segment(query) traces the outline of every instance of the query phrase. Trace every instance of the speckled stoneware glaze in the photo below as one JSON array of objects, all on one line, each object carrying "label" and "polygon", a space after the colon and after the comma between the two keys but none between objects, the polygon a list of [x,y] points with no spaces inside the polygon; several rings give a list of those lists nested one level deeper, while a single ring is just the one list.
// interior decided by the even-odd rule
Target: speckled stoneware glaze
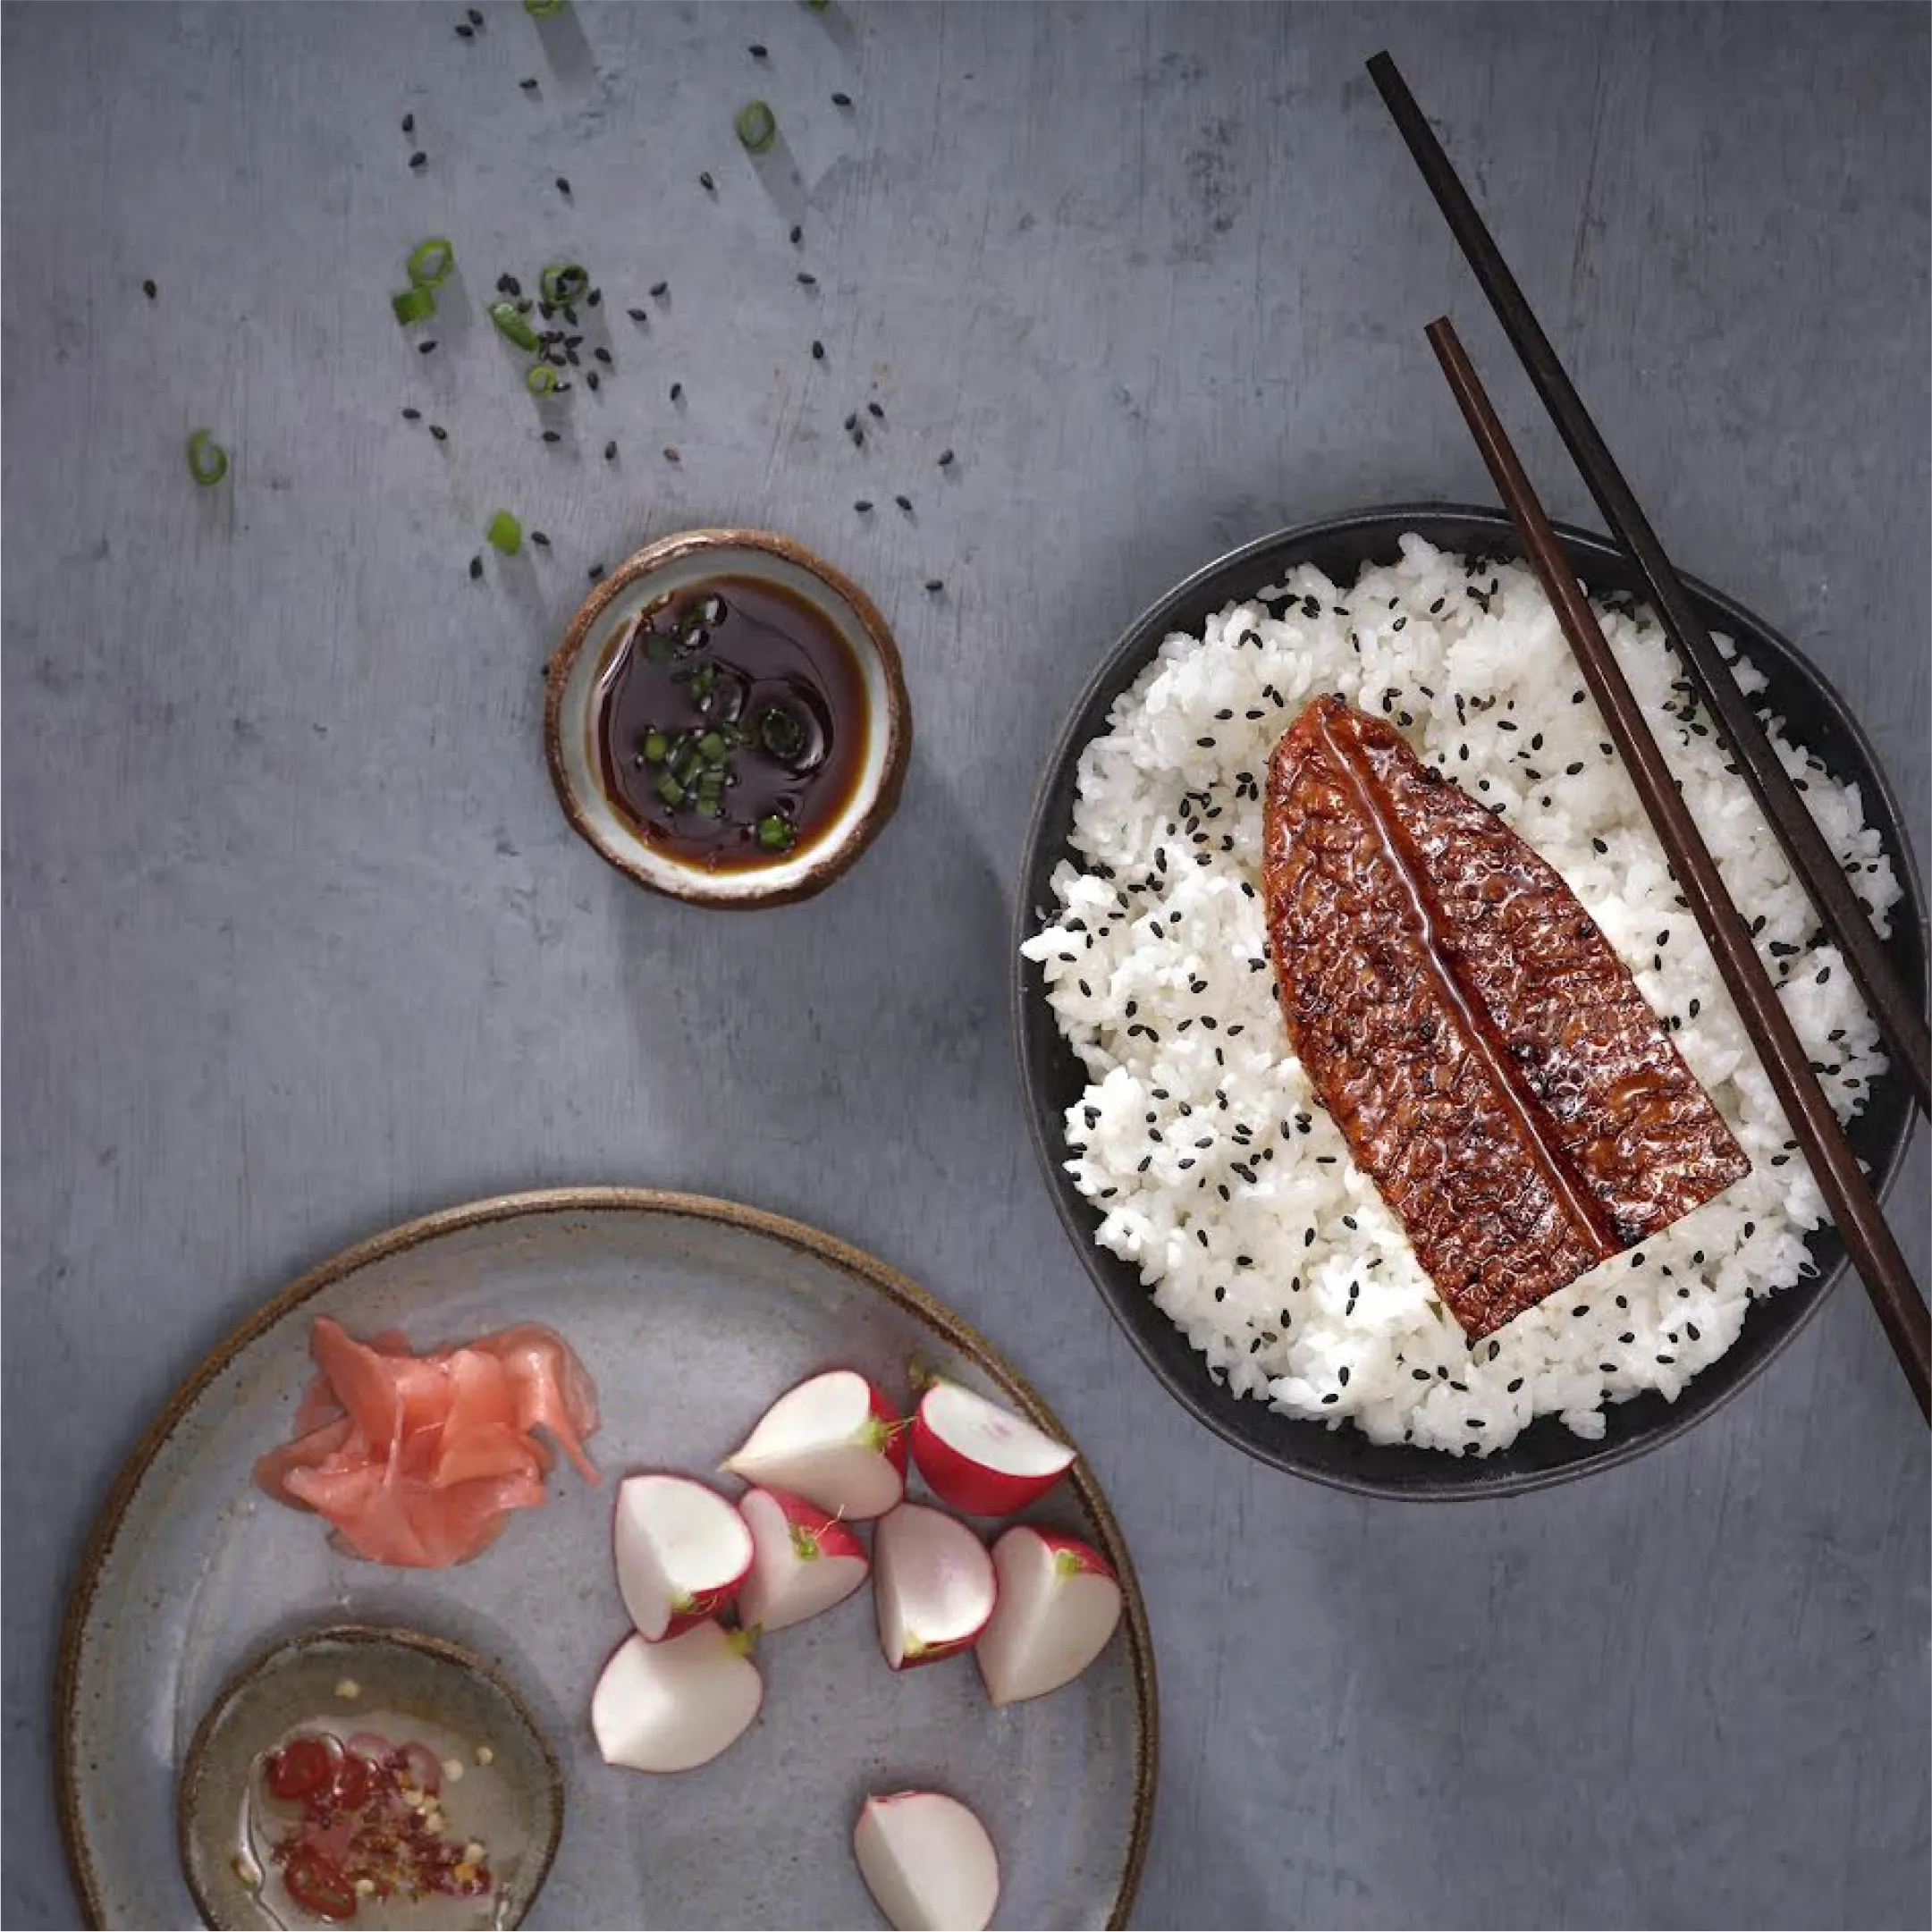
[{"label": "speckled stoneware glaze", "polygon": [[[911,715],[896,643],[880,612],[853,582],[795,541],[775,533],[744,529],[703,529],[666,536],[637,552],[598,584],[579,609],[546,669],[545,741],[549,767],[561,804],[573,828],[613,866],[650,890],[708,906],[747,909],[794,902],[823,890],[856,862],[897,807],[911,744]],[[598,715],[600,688],[633,620],[646,605],[724,576],[744,578],[789,592],[820,614],[848,647],[859,671],[865,698],[866,739],[860,777],[843,812],[822,835],[789,854],[738,871],[708,872],[653,845],[610,800],[599,770]]]},{"label": "speckled stoneware glaze", "polygon": [[[366,1727],[371,1712],[388,1711],[488,1747],[486,1765],[467,1751],[453,1781],[445,1771],[444,1799],[462,1834],[478,1830],[476,1818],[514,1816],[518,1827],[514,1852],[494,1847],[497,1927],[520,1926],[551,1866],[564,1823],[564,1789],[561,1767],[521,1699],[504,1677],[467,1648],[420,1632],[342,1624],[309,1631],[277,1644],[243,1666],[212,1701],[184,1755],[176,1801],[181,1869],[204,1920],[210,1928],[266,1928],[279,1923],[236,1868],[239,1827],[257,1761],[295,1726],[313,1727],[326,1717],[328,1728],[342,1738]],[[380,1924],[380,1909],[367,1908],[356,1915],[359,1925]]]},{"label": "speckled stoneware glaze", "polygon": [[[73,1874],[89,1919],[121,1928],[194,1924],[197,1915],[176,1855],[175,1781],[198,1723],[236,1669],[272,1642],[332,1621],[433,1631],[468,1647],[516,1686],[562,1763],[569,1817],[553,1867],[525,1923],[531,1926],[871,1927],[881,1923],[850,1856],[856,1809],[868,1793],[926,1784],[958,1795],[983,1817],[1003,1859],[999,1926],[1065,1928],[1123,1924],[1136,1887],[1151,1820],[1156,1766],[1156,1684],[1145,1614],[1126,1548],[1084,1461],[1029,1515],[1092,1540],[1120,1573],[1127,1611],[1108,1649],[1073,1686],[1031,1703],[993,1710],[968,1657],[893,1675],[879,1655],[870,1590],[759,1645],[766,1701],[753,1728],[713,1763],[682,1776],[649,1776],[603,1766],[589,1732],[588,1699],[607,1655],[628,1632],[609,1544],[614,1478],[646,1465],[714,1471],[772,1398],[810,1371],[849,1364],[904,1401],[915,1367],[950,1374],[1065,1435],[1016,1371],[950,1311],[880,1261],[803,1224],[708,1198],[619,1188],[520,1194],[454,1209],[375,1236],[294,1282],[228,1337],[165,1407],[130,1460],[96,1525],[68,1610],[55,1688],[57,1795]],[[418,1347],[458,1342],[530,1318],[554,1325],[595,1376],[603,1419],[589,1449],[606,1480],[594,1489],[561,1467],[545,1506],[514,1516],[495,1545],[469,1565],[441,1573],[375,1568],[333,1553],[317,1518],[273,1504],[250,1486],[253,1458],[286,1437],[306,1381],[311,1318],[327,1312],[360,1335],[399,1326]]]}]

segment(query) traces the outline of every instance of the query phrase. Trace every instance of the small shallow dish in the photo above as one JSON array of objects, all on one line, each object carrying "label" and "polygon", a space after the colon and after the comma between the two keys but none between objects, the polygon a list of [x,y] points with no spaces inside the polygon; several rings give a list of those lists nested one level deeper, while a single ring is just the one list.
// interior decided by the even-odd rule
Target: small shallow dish
[{"label": "small shallow dish", "polygon": [[[560,802],[573,828],[606,860],[645,889],[706,906],[745,909],[781,905],[811,897],[840,877],[868,847],[897,807],[911,745],[911,714],[896,642],[878,609],[849,578],[789,537],[756,529],[693,530],[659,539],[637,552],[599,583],[579,608],[546,669],[544,732],[548,764]],[[634,619],[647,604],[726,576],[748,578],[788,593],[818,613],[844,643],[855,662],[864,691],[866,727],[863,762],[851,795],[830,827],[797,849],[740,869],[713,871],[683,860],[649,841],[611,801],[600,772],[597,713],[603,683]]]},{"label": "small shallow dish", "polygon": [[[464,1784],[446,1785],[451,1806],[464,1805],[485,1842],[501,1839],[497,1821],[511,1822],[520,1842],[511,1861],[499,1862],[493,1924],[510,1928],[521,1924],[548,1873],[562,1833],[565,1788],[559,1762],[518,1692],[478,1654],[443,1639],[408,1629],[340,1624],[302,1632],[256,1657],[224,1684],[200,1723],[185,1755],[177,1795],[177,1826],[183,1873],[207,1926],[220,1928],[272,1928],[279,1923],[237,1867],[238,1825],[257,1760],[295,1728],[330,1724],[342,1736],[368,1727],[378,1712],[488,1746],[489,1761],[463,1767]],[[359,1923],[380,1920],[373,1908]]]},{"label": "small shallow dish", "polygon": [[[1174,631],[1198,631],[1207,616],[1309,562],[1342,585],[1370,565],[1397,561],[1401,536],[1413,531],[1442,550],[1521,560],[1523,552],[1506,513],[1461,506],[1423,505],[1360,511],[1265,536],[1208,565],[1162,596],[1129,628],[1090,679],[1050,756],[1029,829],[1016,903],[1012,996],[1030,1131],[1061,1220],[1107,1305],[1161,1385],[1194,1416],[1235,1446],[1274,1467],[1357,1492],[1421,1501],[1492,1497],[1535,1489],[1619,1464],[1688,1430],[1756,1377],[1818,1311],[1846,1270],[1843,1245],[1828,1224],[1806,1242],[1818,1273],[1751,1306],[1738,1340],[1672,1403],[1655,1391],[1605,1408],[1606,1433],[1595,1442],[1577,1437],[1554,1415],[1541,1417],[1505,1449],[1481,1459],[1397,1444],[1377,1444],[1356,1430],[1287,1415],[1216,1384],[1182,1332],[1159,1310],[1133,1265],[1096,1245],[1100,1216],[1065,1172],[1064,1114],[1084,1089],[1082,1064],[1059,1032],[1038,967],[1018,950],[1052,901],[1050,876],[1061,860],[1076,858],[1069,841],[1078,761],[1084,746],[1105,729],[1109,710]],[[1693,578],[1684,578],[1708,625],[1734,637],[1767,679],[1760,704],[1791,721],[1793,730],[1839,780],[1855,780],[1902,888],[1888,946],[1907,984],[1925,997],[1927,907],[1898,807],[1869,742],[1835,691],[1794,645],[1745,608]],[[1903,1083],[1890,1074],[1875,1083],[1848,1135],[1883,1194],[1897,1174],[1911,1135],[1914,1106]],[[1557,534],[1592,595],[1621,591],[1644,600],[1636,575],[1607,538],[1562,525]]]}]

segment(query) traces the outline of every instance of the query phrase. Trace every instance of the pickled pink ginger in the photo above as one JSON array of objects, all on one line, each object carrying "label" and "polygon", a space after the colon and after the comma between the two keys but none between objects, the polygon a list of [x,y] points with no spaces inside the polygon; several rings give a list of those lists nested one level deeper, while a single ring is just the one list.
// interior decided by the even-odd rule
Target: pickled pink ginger
[{"label": "pickled pink ginger", "polygon": [[316,1318],[310,1348],[320,1371],[297,1413],[293,1439],[257,1459],[254,1480],[271,1498],[327,1518],[337,1547],[375,1563],[436,1569],[468,1561],[494,1542],[511,1511],[542,1504],[556,1444],[589,1483],[601,1481],[582,1447],[599,1423],[594,1384],[567,1344],[540,1324],[520,1324],[452,1350],[417,1355],[398,1331],[358,1343],[331,1317]]}]

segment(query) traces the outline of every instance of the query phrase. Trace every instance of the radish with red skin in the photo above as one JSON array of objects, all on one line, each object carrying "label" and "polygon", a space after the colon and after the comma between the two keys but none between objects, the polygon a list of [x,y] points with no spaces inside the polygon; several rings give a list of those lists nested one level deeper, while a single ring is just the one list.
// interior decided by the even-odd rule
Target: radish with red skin
[{"label": "radish with red skin", "polygon": [[907,1462],[904,1421],[891,1404],[863,1376],[851,1370],[835,1370],[810,1378],[780,1397],[765,1413],[741,1447],[721,1466],[753,1485],[775,1487],[852,1522],[882,1516],[903,1498]]},{"label": "radish with red skin", "polygon": [[591,1705],[591,1724],[600,1752],[609,1764],[651,1773],[672,1773],[692,1769],[714,1759],[740,1736],[758,1715],[764,1694],[762,1677],[748,1655],[750,1639],[743,1632],[728,1632],[714,1622],[704,1622],[668,1641],[652,1645],[634,1632],[612,1654],[595,1686]]},{"label": "radish with red skin", "polygon": [[754,1563],[736,1601],[740,1623],[767,1632],[798,1624],[835,1607],[856,1592],[866,1580],[871,1565],[864,1546],[849,1526],[815,1505],[780,1491],[759,1488],[747,1491],[738,1505],[753,1535]]},{"label": "radish with red skin", "polygon": [[675,1638],[731,1604],[752,1565],[754,1548],[751,1532],[735,1504],[694,1479],[683,1475],[651,1473],[629,1477],[620,1486],[616,1499],[613,1541],[618,1581],[626,1607],[641,1637],[652,1643]]},{"label": "radish with red skin", "polygon": [[929,1506],[905,1502],[880,1521],[873,1540],[873,1579],[877,1623],[882,1651],[893,1670],[937,1661],[965,1649],[975,1641],[994,1612],[997,1586],[992,1561],[976,1534],[965,1524]]},{"label": "radish with red skin", "polygon": [[928,1791],[907,1791],[869,1797],[862,1807],[854,1836],[854,1853],[862,1876],[877,1905],[898,1932],[983,1932],[997,1908],[1000,1872],[996,1850],[982,1822],[966,1805],[945,1794]]},{"label": "radish with red skin", "polygon": [[1016,1525],[999,1537],[991,1552],[999,1590],[994,1613],[975,1647],[975,1658],[991,1703],[1000,1707],[1045,1695],[1075,1680],[1101,1653],[1121,1619],[1122,1594],[1116,1574],[1098,1551],[1075,1538],[1032,1525]]},{"label": "radish with red skin", "polygon": [[922,1397],[912,1425],[912,1453],[919,1471],[935,1495],[950,1507],[969,1514],[991,1516],[1009,1514],[1030,1505],[1051,1489],[1075,1460],[1076,1452],[998,1405],[955,1383],[935,1379]]}]

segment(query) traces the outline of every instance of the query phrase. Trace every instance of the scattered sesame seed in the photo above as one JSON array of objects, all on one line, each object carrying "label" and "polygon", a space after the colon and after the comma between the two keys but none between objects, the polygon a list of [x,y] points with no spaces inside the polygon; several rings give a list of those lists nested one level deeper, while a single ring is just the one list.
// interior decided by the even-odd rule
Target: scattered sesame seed
[{"label": "scattered sesame seed", "polygon": [[427,157],[426,153],[419,150],[410,156],[408,165],[413,170],[419,170],[426,166]]},{"label": "scattered sesame seed", "polygon": [[480,579],[483,575],[483,564],[480,555],[475,555],[470,561],[468,567],[468,574],[472,580]]},{"label": "scattered sesame seed", "polygon": [[401,122],[401,131],[406,135],[412,134],[415,128],[415,118],[412,112],[403,116]]},{"label": "scattered sesame seed", "polygon": [[700,172],[698,178],[701,186],[708,192],[715,193],[715,183],[713,178],[708,171]]},{"label": "scattered sesame seed", "polygon": [[943,591],[944,586],[942,579],[935,578],[926,580],[924,587],[929,594],[937,595]]},{"label": "scattered sesame seed", "polygon": [[146,279],[141,285],[145,297],[151,301],[156,299],[158,291],[156,283],[152,279]]},{"label": "scattered sesame seed", "polygon": [[831,99],[833,105],[843,109],[849,109],[853,104],[850,96],[841,91],[831,93]]},{"label": "scattered sesame seed", "polygon": [[796,224],[790,229],[789,237],[790,243],[794,246],[801,245],[803,235],[802,226]]},{"label": "scattered sesame seed", "polygon": [[434,338],[421,342],[418,345],[419,354],[426,355],[432,353],[437,348],[437,342]]},{"label": "scattered sesame seed", "polygon": [[662,452],[665,460],[674,465],[681,462],[681,453],[676,445],[666,445]]},{"label": "scattered sesame seed", "polygon": [[618,447],[614,439],[606,443],[603,448],[603,457],[606,461],[614,461],[618,452]]},{"label": "scattered sesame seed", "polygon": [[823,361],[825,356],[825,350],[822,341],[814,339],[810,346],[810,350],[813,359]]},{"label": "scattered sesame seed", "polygon": [[554,430],[544,430],[542,434],[542,439],[547,443],[555,443],[561,441],[561,433]]},{"label": "scattered sesame seed", "polygon": [[634,307],[628,309],[629,317],[635,322],[642,324],[648,320],[647,312],[642,308]]},{"label": "scattered sesame seed", "polygon": [[432,424],[428,426],[430,434],[438,443],[447,442],[449,434],[446,428],[440,425]]},{"label": "scattered sesame seed", "polygon": [[555,185],[559,192],[565,197],[569,197],[571,193],[571,187],[569,181],[566,177],[560,176],[555,179]]},{"label": "scattered sesame seed", "polygon": [[683,393],[681,381],[674,381],[671,385],[669,391],[669,400],[675,404],[680,400]]},{"label": "scattered sesame seed", "polygon": [[[551,541],[546,533],[533,529],[530,534],[530,541],[537,547],[550,548]],[[480,1758],[478,1761],[488,1761]]]},{"label": "scattered sesame seed", "polygon": [[854,510],[861,514],[869,513],[873,509],[873,502],[868,499],[860,499],[854,502]]},{"label": "scattered sesame seed", "polygon": [[414,408],[405,408],[401,411],[403,420],[414,422],[421,419],[421,411]]},{"label": "scattered sesame seed", "polygon": [[523,78],[519,84],[523,90],[528,92],[533,92],[536,90],[539,84],[535,76]]},{"label": "scattered sesame seed", "polygon": [[605,567],[600,563],[590,566],[588,572],[588,577],[591,581],[595,582],[601,579],[605,574]]}]

